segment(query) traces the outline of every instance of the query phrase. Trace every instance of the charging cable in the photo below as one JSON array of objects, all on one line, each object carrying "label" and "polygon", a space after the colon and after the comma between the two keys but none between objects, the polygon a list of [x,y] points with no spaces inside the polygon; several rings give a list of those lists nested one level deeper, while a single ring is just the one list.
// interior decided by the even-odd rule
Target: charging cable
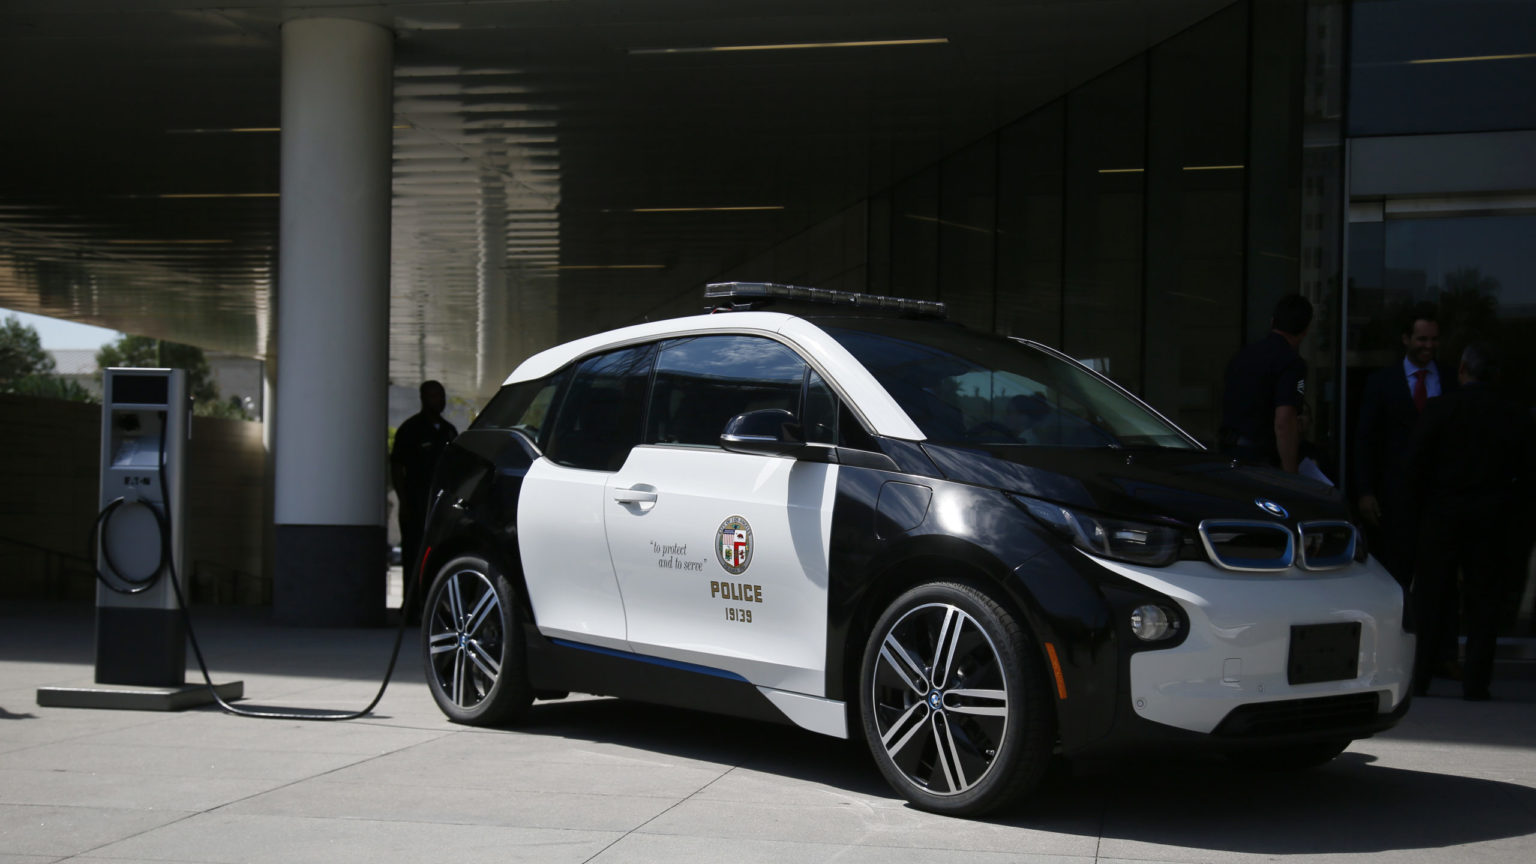
[{"label": "charging cable", "polygon": [[[92,528],[90,538],[90,555],[93,561],[99,556],[113,573],[115,581],[99,568],[95,570],[98,581],[114,592],[129,595],[142,593],[155,585],[163,573],[169,577],[190,643],[206,686],[217,705],[226,713],[251,718],[316,721],[341,721],[357,719],[370,714],[380,701],[391,680],[399,655],[413,594],[412,580],[405,578],[401,616],[390,658],[381,685],[370,703],[358,712],[326,713],[296,708],[277,710],[253,710],[236,707],[222,698],[213,682],[201,648],[194,631],[192,619],[177,576],[172,548],[172,530],[164,512],[170,510],[170,487],[166,480],[165,413],[161,412],[161,430],[158,465],[158,476],[165,503],[163,511],[148,500],[117,497],[101,510]],[[126,576],[111,556],[110,545],[103,540],[113,519],[126,505],[147,507],[155,520],[160,538],[158,563],[152,571],[141,577]]]},{"label": "charging cable", "polygon": [[124,571],[112,557],[110,544],[101,542],[106,527],[123,506],[141,506],[147,509],[156,522],[161,538],[168,538],[170,531],[163,513],[150,502],[137,499],[130,501],[128,497],[122,496],[113,500],[98,514],[91,531],[90,539],[91,559],[95,560],[97,551],[120,584],[115,583],[100,569],[95,570],[98,580],[112,591],[123,594],[138,594],[150,589],[158,582],[159,576],[170,557],[167,553],[168,543],[163,541],[159,547],[159,559],[153,568],[145,575],[137,578],[124,575]]}]

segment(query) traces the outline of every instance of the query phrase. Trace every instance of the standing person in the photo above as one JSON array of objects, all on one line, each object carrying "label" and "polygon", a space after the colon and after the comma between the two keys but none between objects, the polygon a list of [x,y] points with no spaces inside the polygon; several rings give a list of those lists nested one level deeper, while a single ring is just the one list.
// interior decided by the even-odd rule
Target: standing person
[{"label": "standing person", "polygon": [[1359,416],[1354,465],[1354,488],[1360,513],[1372,533],[1370,549],[1406,591],[1413,577],[1416,515],[1409,511],[1406,497],[1408,447],[1414,426],[1430,401],[1456,386],[1455,371],[1436,362],[1439,332],[1434,304],[1419,304],[1405,317],[1402,338],[1404,353],[1402,360],[1372,374],[1365,383]]},{"label": "standing person", "polygon": [[1500,365],[1488,344],[1473,342],[1463,352],[1458,373],[1460,388],[1428,403],[1409,443],[1410,506],[1419,505],[1419,560],[1411,594],[1419,629],[1415,683],[1418,694],[1426,692],[1446,626],[1457,620],[1456,575],[1460,567],[1468,636],[1462,682],[1464,699],[1480,701],[1489,699],[1502,585],[1503,545],[1494,540],[1504,537],[1517,483],[1530,481],[1533,472],[1531,418],[1494,389]]},{"label": "standing person", "polygon": [[403,422],[397,429],[390,458],[392,483],[399,500],[398,520],[402,539],[402,564],[406,596],[411,597],[411,608],[402,610],[409,620],[420,616],[426,585],[420,584],[420,545],[425,526],[432,476],[441,453],[457,435],[456,427],[441,416],[446,404],[445,388],[436,380],[426,380],[419,387],[421,411]]},{"label": "standing person", "polygon": [[1301,436],[1299,414],[1305,395],[1306,366],[1297,350],[1314,318],[1312,304],[1299,293],[1282,297],[1274,308],[1270,333],[1261,340],[1242,348],[1227,364],[1219,448],[1233,457],[1268,463],[1295,474],[1300,462]]}]

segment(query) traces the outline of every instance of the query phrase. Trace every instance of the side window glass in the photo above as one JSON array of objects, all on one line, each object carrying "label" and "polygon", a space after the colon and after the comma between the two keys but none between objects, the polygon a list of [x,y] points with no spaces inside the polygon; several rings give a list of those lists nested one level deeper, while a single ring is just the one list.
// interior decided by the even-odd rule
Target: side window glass
[{"label": "side window glass", "polygon": [[563,371],[545,378],[503,386],[476,418],[471,427],[478,429],[513,429],[526,433],[534,442],[542,444],[542,437],[548,430],[547,421],[555,396],[567,375]]},{"label": "side window glass", "polygon": [[545,454],[556,463],[582,469],[612,471],[622,466],[631,448],[640,442],[645,404],[644,398],[654,356],[654,346],[647,345],[615,351],[589,358],[577,367],[567,393],[554,420]]},{"label": "side window glass", "polygon": [[753,336],[715,335],[674,340],[661,346],[651,401],[646,443],[718,446],[718,437],[731,417],[744,412],[767,408],[779,408],[795,413],[799,409],[806,364],[794,351],[773,340]]},{"label": "side window glass", "polygon": [[804,409],[800,417],[802,428],[809,443],[834,444],[837,440],[838,401],[832,389],[817,372],[811,370],[807,372]]},{"label": "side window glass", "polygon": [[876,452],[879,448],[852,411],[840,401],[830,386],[815,370],[809,370],[807,374],[803,413],[801,417],[802,425],[807,441],[811,443],[828,444]]},{"label": "side window glass", "polygon": [[871,434],[866,431],[854,413],[845,405],[840,405],[837,432],[837,440],[838,446],[876,452],[880,449]]}]

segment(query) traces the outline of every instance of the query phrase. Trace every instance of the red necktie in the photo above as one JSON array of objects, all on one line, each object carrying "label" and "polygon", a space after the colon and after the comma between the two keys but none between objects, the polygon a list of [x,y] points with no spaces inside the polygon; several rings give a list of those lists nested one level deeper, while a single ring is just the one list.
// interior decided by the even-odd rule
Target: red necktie
[{"label": "red necktie", "polygon": [[1428,369],[1419,369],[1414,372],[1415,380],[1413,390],[1413,398],[1417,411],[1422,412],[1424,409],[1428,399],[1426,379],[1428,373]]}]

